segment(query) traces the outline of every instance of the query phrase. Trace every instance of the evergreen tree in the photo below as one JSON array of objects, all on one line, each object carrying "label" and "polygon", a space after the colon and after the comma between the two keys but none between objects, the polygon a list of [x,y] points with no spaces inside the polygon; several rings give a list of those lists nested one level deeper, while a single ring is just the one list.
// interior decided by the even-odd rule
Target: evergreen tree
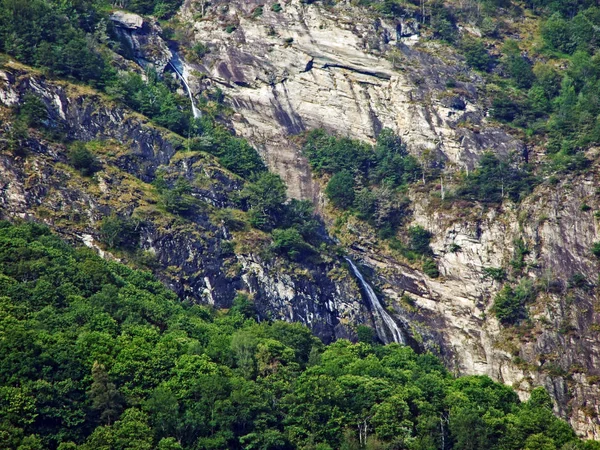
[{"label": "evergreen tree", "polygon": [[109,376],[104,365],[97,362],[93,363],[92,372],[92,377],[93,381],[88,394],[92,404],[92,408],[99,414],[99,422],[110,425],[117,418],[121,410],[121,397],[119,392],[114,383],[110,381]]}]

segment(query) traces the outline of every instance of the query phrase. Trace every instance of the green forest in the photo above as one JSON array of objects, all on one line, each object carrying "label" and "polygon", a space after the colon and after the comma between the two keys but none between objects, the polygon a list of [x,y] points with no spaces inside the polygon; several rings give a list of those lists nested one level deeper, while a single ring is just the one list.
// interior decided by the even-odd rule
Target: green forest
[{"label": "green forest", "polygon": [[520,402],[514,390],[482,376],[453,377],[435,356],[398,345],[377,345],[363,329],[361,342],[353,344],[342,339],[326,347],[300,324],[256,321],[251,298],[240,293],[228,312],[182,302],[147,272],[136,271],[118,263],[104,261],[87,248],[73,248],[40,225],[0,223],[0,448],[24,450],[53,449],[125,450],[165,449],[398,449],[599,450],[600,443],[579,441],[568,424],[552,415],[552,401],[543,388],[536,388],[527,402]]}]

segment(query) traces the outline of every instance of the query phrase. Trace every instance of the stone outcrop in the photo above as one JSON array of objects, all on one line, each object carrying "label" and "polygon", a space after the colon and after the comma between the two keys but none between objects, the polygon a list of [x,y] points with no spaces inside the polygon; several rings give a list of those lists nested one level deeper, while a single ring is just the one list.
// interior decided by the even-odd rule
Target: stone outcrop
[{"label": "stone outcrop", "polygon": [[521,142],[499,129],[485,125],[486,108],[476,93],[482,79],[465,68],[463,62],[439,44],[420,44],[417,20],[389,21],[374,17],[364,8],[352,7],[343,2],[330,9],[313,4],[308,6],[298,0],[282,3],[282,11],[275,12],[270,1],[213,1],[202,20],[194,21],[196,3],[190,2],[181,14],[193,29],[195,39],[211,49],[194,68],[207,76],[202,86],[216,86],[224,90],[237,113],[232,120],[235,130],[259,148],[269,166],[287,181],[292,197],[317,199],[318,187],[311,181],[306,163],[290,136],[309,129],[324,128],[336,133],[371,142],[383,127],[391,128],[403,137],[412,152],[421,158],[434,156],[445,165],[472,168],[483,150],[490,149],[503,153],[523,151]]},{"label": "stone outcrop", "polygon": [[116,11],[110,15],[110,20],[112,21],[115,34],[123,46],[122,52],[126,56],[134,60],[144,68],[152,67],[159,72],[163,71],[173,56],[165,41],[160,36],[162,32],[159,24],[154,19],[145,19],[138,15],[121,11]]}]

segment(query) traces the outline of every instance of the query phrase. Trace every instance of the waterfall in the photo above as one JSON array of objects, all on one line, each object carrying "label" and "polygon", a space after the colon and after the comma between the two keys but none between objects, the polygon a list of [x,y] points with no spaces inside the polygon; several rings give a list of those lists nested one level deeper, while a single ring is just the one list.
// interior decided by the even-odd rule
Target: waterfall
[{"label": "waterfall", "polygon": [[[372,312],[377,315],[386,326],[393,338],[393,342],[405,345],[405,341],[401,330],[393,319],[381,304],[371,285],[366,281],[361,273],[352,260],[347,257],[344,258],[350,266],[353,273],[359,281],[371,305]],[[378,326],[377,325],[376,330],[379,338],[386,344],[390,343],[388,336],[383,328]]]},{"label": "waterfall", "polygon": [[169,64],[174,70],[176,74],[183,83],[190,99],[194,119],[195,118],[200,118],[202,115],[201,111],[196,107],[194,99],[190,88],[184,76],[183,75],[184,71],[184,67],[179,57],[178,53],[174,50],[172,50],[172,58],[169,62]]}]

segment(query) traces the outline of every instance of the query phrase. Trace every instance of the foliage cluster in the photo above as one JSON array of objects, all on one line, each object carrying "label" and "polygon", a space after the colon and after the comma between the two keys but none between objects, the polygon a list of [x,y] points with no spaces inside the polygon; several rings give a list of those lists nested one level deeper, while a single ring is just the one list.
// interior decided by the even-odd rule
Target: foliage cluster
[{"label": "foliage cluster", "polygon": [[183,0],[126,0],[122,3],[124,7],[134,12],[147,15],[153,15],[163,19],[171,17],[176,12],[183,2]]},{"label": "foliage cluster", "polygon": [[187,135],[190,129],[192,117],[189,112],[189,99],[175,94],[173,87],[168,85],[165,79],[160,79],[154,70],[146,70],[146,81],[137,73],[129,72],[119,73],[107,88],[107,92],[114,98],[122,102],[134,110],[145,115],[161,126],[182,135]]},{"label": "foliage cluster", "polygon": [[257,151],[244,139],[233,136],[230,130],[218,123],[208,115],[204,115],[201,119],[197,119],[192,122],[191,137],[188,144],[189,150],[196,151],[203,151],[214,155],[218,158],[221,165],[227,169],[245,179],[251,179],[260,174],[264,173],[267,169]]},{"label": "foliage cluster", "polygon": [[[598,54],[600,47],[600,8],[596,2],[588,0],[529,0],[523,3],[507,0],[481,0],[470,2],[447,2],[406,0],[357,0],[358,4],[368,6],[383,14],[396,17],[412,16],[433,32],[433,36],[446,41],[463,55],[468,65],[483,72],[488,72],[487,79],[500,88],[490,90],[491,116],[512,126],[524,129],[529,137],[537,136],[547,138],[548,167],[550,171],[560,172],[585,170],[590,164],[582,152],[600,141],[600,126],[597,118],[600,114],[600,66]],[[514,40],[515,34],[510,31],[510,23],[518,16],[522,16],[525,7],[539,20],[542,48],[532,48],[527,43]],[[458,22],[476,26],[482,33],[477,37],[458,30]]]},{"label": "foliage cluster", "polygon": [[135,271],[117,263],[101,260],[88,249],[73,249],[36,224],[13,225],[0,223],[0,381],[0,441],[5,449],[139,449],[266,449],[384,449],[403,448],[411,450],[485,448],[495,450],[548,449],[597,450],[598,444],[579,442],[569,425],[553,416],[550,396],[541,388],[533,390],[530,401],[521,403],[513,389],[493,382],[487,377],[452,378],[438,359],[429,354],[417,355],[408,347],[339,341],[326,347],[301,325],[253,320],[254,312],[250,298],[239,294],[229,313],[217,313],[206,308],[182,303],[148,273]]},{"label": "foliage cluster", "polygon": [[504,324],[517,324],[522,320],[527,318],[527,314],[526,305],[534,300],[536,295],[536,289],[530,279],[522,279],[514,288],[509,284],[505,284],[494,300],[493,311],[497,318]]},{"label": "foliage cluster", "polygon": [[456,192],[457,197],[477,201],[495,203],[500,203],[506,198],[516,202],[532,192],[537,183],[537,179],[533,174],[530,166],[526,164],[520,164],[516,158],[509,158],[502,160],[493,154],[488,152],[482,155],[476,170],[463,180]]},{"label": "foliage cluster", "polygon": [[[180,134],[187,134],[190,118],[188,100],[173,94],[170,88],[152,72],[148,72],[148,82],[144,82],[138,74],[117,72],[113,67],[109,47],[119,47],[111,39],[111,29],[105,11],[110,4],[104,0],[62,1],[58,0],[34,0],[25,2],[17,0],[0,0],[0,52],[8,53],[24,63],[45,69],[54,76],[83,82],[104,90],[131,107],[153,119],[156,123]],[[171,15],[180,4],[181,0],[130,0],[122,3],[133,11],[144,13],[162,11],[161,15]]]},{"label": "foliage cluster", "polygon": [[273,250],[286,255],[293,259],[300,259],[317,254],[314,246],[321,242],[321,236],[319,232],[322,226],[315,215],[313,205],[308,201],[301,201],[294,199],[287,201],[286,187],[282,179],[278,175],[268,172],[263,172],[254,181],[247,183],[242,193],[242,198],[249,213],[251,225],[264,231],[273,232]]},{"label": "foliage cluster", "polygon": [[80,80],[102,88],[114,74],[97,41],[90,37],[101,23],[102,15],[99,11],[99,1],[87,1],[69,2],[49,0],[33,0],[29,1],[11,0],[0,0],[0,51],[7,53],[28,64],[46,68],[55,75]]},{"label": "foliage cluster", "polygon": [[374,224],[379,228],[383,236],[392,236],[406,213],[407,203],[401,191],[407,184],[416,180],[421,176],[421,167],[413,156],[409,155],[403,142],[390,129],[385,129],[380,132],[375,146],[348,138],[339,138],[329,135],[324,130],[313,130],[306,135],[303,150],[308,159],[312,169],[319,175],[331,175],[325,191],[334,206],[343,209],[351,209],[361,218]]},{"label": "foliage cluster", "polygon": [[68,157],[69,159],[69,163],[83,175],[88,177],[101,169],[101,165],[93,153],[80,141],[75,141],[72,145],[69,151]]},{"label": "foliage cluster", "polygon": [[430,241],[433,236],[432,233],[420,226],[413,226],[408,229],[407,236],[407,244],[396,238],[392,238],[389,242],[389,247],[398,252],[410,261],[421,261],[423,270],[425,274],[432,278],[437,278],[439,275],[438,267],[433,258],[433,252],[430,246]]},{"label": "foliage cluster", "polygon": [[123,217],[113,214],[102,219],[99,230],[101,241],[110,248],[117,249],[123,248],[126,249],[135,249],[139,240],[139,228],[141,224],[139,220]]},{"label": "foliage cluster", "polygon": [[[600,75],[597,51],[600,46],[598,30],[600,23],[600,9],[594,2],[582,1],[532,1],[526,2],[526,6],[541,16],[541,37],[544,47],[538,54],[523,51],[523,44],[510,39],[504,39],[501,49],[502,55],[497,61],[489,55],[484,45],[485,39],[463,38],[460,49],[465,56],[468,64],[479,70],[489,71],[498,65],[501,74],[509,80],[509,89],[503,89],[493,94],[491,114],[496,119],[527,130],[530,136],[545,136],[548,140],[546,148],[549,158],[549,170],[562,172],[584,170],[590,163],[581,152],[600,140],[600,127],[596,119],[600,113]],[[506,2],[508,8],[518,8],[515,2]],[[558,68],[567,66],[565,71]]]},{"label": "foliage cluster", "polygon": [[28,127],[35,127],[45,129],[48,119],[48,115],[46,107],[43,101],[37,96],[28,92],[23,97],[15,109],[14,119],[8,135],[8,146],[15,156],[26,156],[26,143],[29,136]]}]

